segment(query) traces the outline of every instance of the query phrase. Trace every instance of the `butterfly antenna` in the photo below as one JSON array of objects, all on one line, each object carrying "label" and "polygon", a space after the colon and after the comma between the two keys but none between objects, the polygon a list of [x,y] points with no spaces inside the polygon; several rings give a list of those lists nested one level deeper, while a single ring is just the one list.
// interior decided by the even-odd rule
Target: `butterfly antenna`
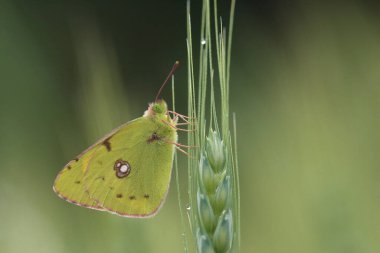
[{"label": "butterfly antenna", "polygon": [[173,66],[170,72],[160,88],[157,95],[155,99],[156,102],[163,89],[167,83],[170,78],[172,77],[179,65],[179,61],[176,61]]}]

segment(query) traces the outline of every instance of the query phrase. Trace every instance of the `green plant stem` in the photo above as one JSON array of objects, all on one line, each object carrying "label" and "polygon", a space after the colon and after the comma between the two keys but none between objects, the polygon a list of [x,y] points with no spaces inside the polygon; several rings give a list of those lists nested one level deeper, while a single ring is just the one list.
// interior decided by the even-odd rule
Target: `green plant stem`
[{"label": "green plant stem", "polygon": [[[190,150],[190,158],[188,162],[189,170],[189,196],[191,209],[189,213],[191,228],[197,243],[197,249],[199,253],[212,252],[219,253],[238,252],[240,243],[240,199],[236,142],[236,120],[233,116],[234,132],[234,142],[229,129],[229,92],[230,68],[232,33],[235,5],[235,1],[231,1],[231,8],[228,32],[223,28],[222,23],[218,21],[217,0],[213,0],[213,27],[211,23],[212,18],[210,0],[203,0],[200,34],[200,42],[198,86],[195,90],[194,70],[191,29],[190,4],[188,0],[187,11],[187,37],[188,59],[188,114],[195,119],[195,131],[189,133],[188,138],[189,145],[198,147],[194,150]],[[214,80],[213,58],[216,55],[220,96],[220,108],[216,107]],[[212,26],[215,31],[215,46],[216,54],[213,54],[212,34]],[[211,118],[206,119],[207,109]],[[222,123],[219,131],[218,121]],[[218,120],[218,110],[221,114]],[[210,91],[210,97],[206,96]],[[196,89],[198,93],[194,94]]]}]

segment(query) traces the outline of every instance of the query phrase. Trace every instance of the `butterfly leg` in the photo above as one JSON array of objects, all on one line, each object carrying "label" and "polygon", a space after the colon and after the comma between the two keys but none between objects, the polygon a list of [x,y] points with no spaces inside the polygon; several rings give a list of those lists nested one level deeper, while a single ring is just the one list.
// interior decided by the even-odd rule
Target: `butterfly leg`
[{"label": "butterfly leg", "polygon": [[175,124],[178,125],[177,121],[178,123],[178,117],[179,119],[178,115],[176,115],[173,117],[173,121],[177,123]]},{"label": "butterfly leg", "polygon": [[189,156],[189,153],[182,149],[178,147],[176,147],[177,150],[183,153],[187,156]]},{"label": "butterfly leg", "polygon": [[181,118],[180,116],[176,115],[176,118],[180,117],[184,122],[178,123],[175,125],[194,125],[197,123],[195,122],[191,122],[185,119],[186,118]]},{"label": "butterfly leg", "polygon": [[165,120],[160,120],[171,127],[176,130],[181,131],[188,132],[192,132],[196,130],[194,129],[186,129],[178,128],[174,125],[170,123]]},{"label": "butterfly leg", "polygon": [[182,118],[191,119],[192,117],[187,116],[177,113],[178,112],[168,110],[168,112],[173,114],[176,115],[180,116]]},{"label": "butterfly leg", "polygon": [[168,111],[168,113],[173,113],[171,114],[175,115],[176,120],[178,117],[182,119],[185,123],[194,124],[196,123],[192,123],[189,119],[192,119],[192,117],[189,117],[178,113],[173,111]]},{"label": "butterfly leg", "polygon": [[182,149],[178,147],[176,147],[176,151],[177,150],[181,152],[187,156],[191,159],[195,159],[195,157],[190,155],[189,153]]},{"label": "butterfly leg", "polygon": [[[174,116],[172,120],[172,121],[176,122],[176,125],[185,125],[194,124],[190,122],[184,118],[183,119],[180,115],[176,114],[173,114]],[[180,118],[185,122],[181,123],[177,123],[179,118]],[[168,113],[167,114],[170,118],[170,114]]]},{"label": "butterfly leg", "polygon": [[162,140],[165,142],[169,144],[172,144],[176,146],[177,147],[191,148],[195,148],[198,146],[190,146],[183,144],[178,143],[169,141],[167,140]]},{"label": "butterfly leg", "polygon": [[166,140],[162,140],[165,142],[169,144],[171,144],[175,145],[175,148],[179,151],[190,157],[188,152],[184,151],[186,150],[181,149],[181,147],[188,148],[192,148],[196,146],[190,146],[174,142],[173,142]]},{"label": "butterfly leg", "polygon": [[177,126],[182,125],[192,125],[195,123],[189,123],[183,122],[185,123],[178,123],[176,124]]}]

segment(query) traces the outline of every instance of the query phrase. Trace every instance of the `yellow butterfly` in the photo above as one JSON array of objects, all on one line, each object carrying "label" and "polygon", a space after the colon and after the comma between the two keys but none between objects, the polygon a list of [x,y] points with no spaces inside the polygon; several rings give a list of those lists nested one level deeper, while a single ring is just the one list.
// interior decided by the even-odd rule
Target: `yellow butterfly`
[{"label": "yellow butterfly", "polygon": [[[164,202],[168,191],[171,175],[174,152],[177,144],[177,121],[179,116],[188,123],[185,116],[169,111],[165,101],[156,99],[155,103],[151,103],[143,116],[127,123],[114,130],[83,152],[77,157],[66,165],[56,178],[53,188],[59,197],[80,206],[109,212],[126,217],[149,217],[155,215]],[[167,81],[173,74],[178,65],[177,61],[160,90],[159,94]],[[172,120],[170,113],[175,115]]]}]

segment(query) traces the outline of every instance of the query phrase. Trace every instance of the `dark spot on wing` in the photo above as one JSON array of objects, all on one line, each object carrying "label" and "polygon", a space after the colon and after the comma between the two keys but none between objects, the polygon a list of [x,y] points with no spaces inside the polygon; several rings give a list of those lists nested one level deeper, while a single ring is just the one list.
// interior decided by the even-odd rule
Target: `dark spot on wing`
[{"label": "dark spot on wing", "polygon": [[71,170],[72,167],[69,165],[67,167],[68,170]]},{"label": "dark spot on wing", "polygon": [[148,196],[150,195],[146,194],[145,193],[144,198],[148,199],[150,197]]},{"label": "dark spot on wing", "polygon": [[147,141],[148,143],[152,143],[154,141],[160,140],[160,138],[155,131],[149,138]]},{"label": "dark spot on wing", "polygon": [[130,196],[129,197],[130,200],[135,200],[137,198],[133,195],[132,195]]},{"label": "dark spot on wing", "polygon": [[111,143],[108,141],[112,138],[110,137],[106,139],[102,142],[102,146],[103,144],[106,148],[108,152],[111,151]]},{"label": "dark spot on wing", "polygon": [[81,182],[82,181],[78,180],[74,182],[76,184],[80,184]]},{"label": "dark spot on wing", "polygon": [[78,162],[79,160],[80,159],[76,157],[74,160],[74,161]]},{"label": "dark spot on wing", "polygon": [[115,196],[118,198],[122,198],[124,196],[120,193]]}]

